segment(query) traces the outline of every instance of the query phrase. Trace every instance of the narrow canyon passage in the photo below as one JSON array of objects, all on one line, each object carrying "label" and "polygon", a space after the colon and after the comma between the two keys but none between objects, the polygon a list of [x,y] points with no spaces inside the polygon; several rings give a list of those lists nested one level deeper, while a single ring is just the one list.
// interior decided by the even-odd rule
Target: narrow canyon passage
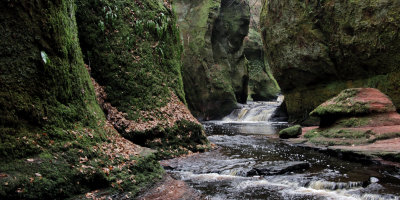
[{"label": "narrow canyon passage", "polygon": [[[162,164],[173,177],[184,181],[201,192],[208,199],[340,199],[399,199],[400,191],[400,172],[398,168],[365,163],[359,163],[339,159],[316,151],[290,145],[284,143],[276,137],[276,132],[286,126],[285,122],[274,122],[269,118],[280,102],[253,102],[248,105],[243,105],[241,109],[236,110],[220,121],[214,121],[203,123],[210,141],[216,144],[217,148],[209,152],[186,157],[163,161]],[[259,116],[266,115],[265,119]]]}]

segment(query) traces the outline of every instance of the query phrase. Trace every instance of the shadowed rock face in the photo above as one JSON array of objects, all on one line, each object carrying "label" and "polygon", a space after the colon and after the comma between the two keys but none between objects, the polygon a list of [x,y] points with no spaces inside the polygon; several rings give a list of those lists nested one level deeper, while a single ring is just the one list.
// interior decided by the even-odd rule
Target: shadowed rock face
[{"label": "shadowed rock face", "polygon": [[190,1],[178,0],[173,3],[178,16],[178,24],[181,31],[181,35],[184,45],[183,68],[183,79],[186,97],[189,107],[196,117],[203,119],[211,119],[221,117],[232,111],[236,106],[236,102],[245,103],[247,98],[248,73],[246,60],[243,54],[243,40],[248,32],[250,16],[249,5],[245,1],[235,0],[202,0]]},{"label": "shadowed rock face", "polygon": [[244,48],[244,53],[249,64],[248,66],[249,72],[249,94],[254,101],[268,101],[277,98],[277,94],[279,93],[279,87],[273,77],[269,66],[265,59],[265,53],[263,49],[262,39],[260,33],[260,28],[259,17],[261,12],[262,6],[262,1],[258,0],[249,0],[251,16],[249,33],[245,39]]},{"label": "shadowed rock face", "polygon": [[398,31],[400,27],[400,1],[336,1],[332,0],[318,1],[268,0],[264,5],[261,17],[262,34],[269,64],[276,79],[285,95],[288,111],[292,121],[307,118],[307,113],[326,100],[336,95],[343,89],[354,87],[374,87],[379,89],[390,97],[398,108],[400,104],[399,83],[400,40]]}]

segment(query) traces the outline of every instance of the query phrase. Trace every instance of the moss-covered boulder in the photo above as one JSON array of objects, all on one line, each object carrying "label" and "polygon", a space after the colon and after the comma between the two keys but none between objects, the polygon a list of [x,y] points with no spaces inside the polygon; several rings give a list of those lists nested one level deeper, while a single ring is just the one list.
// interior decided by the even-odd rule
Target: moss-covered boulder
[{"label": "moss-covered boulder", "polygon": [[[389,97],[374,88],[351,88],[344,90],[337,96],[323,103],[310,113],[311,116],[315,116],[320,118],[320,123],[319,128],[312,128],[303,136],[311,142],[315,144],[332,145],[355,145],[375,143],[379,140],[385,140],[400,137],[400,114],[396,113],[396,109]],[[387,143],[393,143],[392,140]]]},{"label": "moss-covered boulder", "polygon": [[323,103],[310,113],[311,116],[323,117],[326,116],[336,116],[363,115],[372,113],[376,113],[395,112],[396,109],[392,102],[386,95],[382,93],[378,90],[374,88],[349,88],[351,89],[346,89],[333,98]]},{"label": "moss-covered boulder", "polygon": [[290,120],[301,120],[307,118],[309,112],[328,99],[335,96],[344,89],[359,87],[372,87],[377,88],[389,96],[398,108],[400,105],[400,93],[398,89],[400,85],[399,73],[400,49],[400,38],[398,34],[400,23],[400,2],[394,1],[376,1],[372,0],[358,1],[337,1],[333,0],[317,1],[267,0],[264,5],[261,17],[262,33],[267,56],[271,69],[285,96]]},{"label": "moss-covered boulder", "polygon": [[196,117],[203,119],[211,119],[221,117],[227,115],[235,108],[237,102],[246,103],[247,95],[248,76],[247,63],[243,53],[243,38],[247,36],[250,16],[249,4],[245,1],[235,0],[176,0],[173,3],[174,9],[178,16],[178,22],[184,47],[183,62],[183,80],[185,87],[185,92],[189,107]]},{"label": "moss-covered boulder", "polygon": [[[135,0],[122,1],[102,0],[85,0],[78,2],[77,19],[82,50],[85,56],[85,60],[91,69],[94,79],[99,83],[102,105],[107,114],[107,118],[112,121],[116,129],[125,137],[141,145],[157,142],[161,143],[158,147],[171,147],[167,150],[173,155],[178,155],[178,149],[171,148],[179,145],[182,150],[179,153],[203,150],[208,143],[202,127],[186,108],[181,71],[181,62],[182,46],[175,16],[168,1],[150,0],[135,1]],[[194,129],[188,130],[186,127],[188,123]],[[199,141],[198,145],[192,145],[191,141]],[[161,152],[168,149],[158,148]],[[185,132],[179,131],[180,129],[189,131]],[[169,138],[167,141],[161,138]]]},{"label": "moss-covered boulder", "polygon": [[73,0],[47,1],[42,0],[30,1],[9,0],[0,2],[1,39],[0,60],[0,189],[0,199],[64,199],[79,194],[84,194],[93,190],[102,189],[111,195],[124,192],[129,196],[133,196],[141,189],[161,177],[163,171],[154,156],[145,157],[139,156],[135,145],[119,136],[117,132],[105,122],[104,114],[96,101],[94,90],[87,70],[84,66],[81,50],[79,46],[75,14],[76,7]]},{"label": "moss-covered boulder", "polygon": [[344,90],[335,97],[323,103],[310,113],[311,116],[320,117],[320,126],[324,126],[331,125],[335,121],[340,118],[352,116],[360,116],[377,113],[386,113],[395,112],[396,108],[388,97],[375,88],[352,88]]},{"label": "moss-covered boulder", "polygon": [[296,125],[282,130],[279,132],[279,137],[283,139],[294,138],[295,138],[301,135],[302,133],[302,127],[300,125]]},{"label": "moss-covered boulder", "polygon": [[251,0],[249,1],[251,17],[250,18],[250,26],[248,35],[245,39],[244,44],[244,53],[248,61],[249,81],[249,94],[251,98],[255,101],[267,101],[271,100],[276,99],[279,92],[279,87],[276,81],[272,75],[271,71],[268,64],[264,58],[265,58],[261,35],[260,34],[259,17],[262,7],[262,2],[259,0]]}]

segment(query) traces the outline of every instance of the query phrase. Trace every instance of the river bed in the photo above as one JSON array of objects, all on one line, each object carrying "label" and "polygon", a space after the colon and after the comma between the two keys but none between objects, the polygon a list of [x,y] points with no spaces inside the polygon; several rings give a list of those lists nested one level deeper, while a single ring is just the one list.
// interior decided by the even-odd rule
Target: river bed
[{"label": "river bed", "polygon": [[[285,122],[271,122],[265,119],[258,121],[237,121],[231,116],[228,120],[205,122],[204,126],[211,142],[218,146],[212,151],[191,156],[164,161],[163,164],[169,173],[175,178],[186,182],[204,195],[206,199],[220,200],[227,199],[297,199],[301,200],[314,199],[400,199],[400,169],[395,167],[346,161],[312,150],[307,150],[300,147],[286,144],[274,136],[279,130],[287,126]],[[271,103],[271,111],[266,112],[269,116],[277,105]]]}]

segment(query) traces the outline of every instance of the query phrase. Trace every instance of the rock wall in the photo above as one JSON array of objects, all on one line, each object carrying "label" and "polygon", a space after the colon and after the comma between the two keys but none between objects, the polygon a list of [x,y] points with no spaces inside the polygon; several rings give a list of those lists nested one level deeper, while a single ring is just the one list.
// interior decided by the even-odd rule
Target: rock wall
[{"label": "rock wall", "polygon": [[262,40],[260,30],[259,18],[261,11],[263,5],[261,0],[249,0],[251,16],[249,33],[244,42],[244,53],[248,61],[249,81],[249,94],[252,99],[256,101],[266,101],[276,99],[279,92],[279,87],[276,81],[272,75],[268,62],[263,58],[265,58]]},{"label": "rock wall", "polygon": [[235,108],[237,102],[244,103],[247,98],[248,73],[246,60],[243,53],[243,39],[247,35],[248,31],[250,15],[249,5],[246,1],[236,0],[177,0],[173,2],[174,9],[178,16],[178,24],[180,29],[184,47],[183,62],[183,80],[185,88],[185,92],[189,107],[196,117],[203,119],[215,119],[226,115]]},{"label": "rock wall", "polygon": [[317,1],[267,0],[263,7],[261,18],[262,30],[262,35],[267,56],[271,69],[285,96],[287,108],[291,121],[296,120],[300,121],[308,118],[308,113],[321,103],[337,94],[345,88],[358,87],[372,87],[377,88],[390,97],[396,106],[400,107],[400,93],[398,89],[400,85],[399,71],[400,51],[400,41],[399,34],[400,18],[398,14],[400,10],[400,2],[394,1],[376,1],[372,0],[358,1],[331,0]]},{"label": "rock wall", "polygon": [[49,1],[45,0],[27,1],[0,1],[0,43],[2,47],[0,51],[0,193],[0,199],[64,199],[98,189],[103,189],[113,195],[121,191],[130,192],[127,196],[133,196],[142,188],[150,184],[162,175],[163,170],[153,156],[139,156],[135,145],[121,137],[112,127],[107,124],[103,113],[96,101],[94,90],[87,70],[84,66],[81,50],[79,46],[75,15],[76,3],[72,0]]},{"label": "rock wall", "polygon": [[85,61],[91,69],[93,77],[103,88],[102,94],[103,107],[109,120],[113,122],[115,128],[125,137],[141,145],[158,149],[160,157],[167,157],[189,152],[203,150],[208,143],[201,125],[197,121],[190,113],[186,107],[181,72],[181,61],[182,47],[175,16],[168,1],[150,0],[134,1],[90,0],[78,1],[77,19],[82,50],[85,56]]}]

